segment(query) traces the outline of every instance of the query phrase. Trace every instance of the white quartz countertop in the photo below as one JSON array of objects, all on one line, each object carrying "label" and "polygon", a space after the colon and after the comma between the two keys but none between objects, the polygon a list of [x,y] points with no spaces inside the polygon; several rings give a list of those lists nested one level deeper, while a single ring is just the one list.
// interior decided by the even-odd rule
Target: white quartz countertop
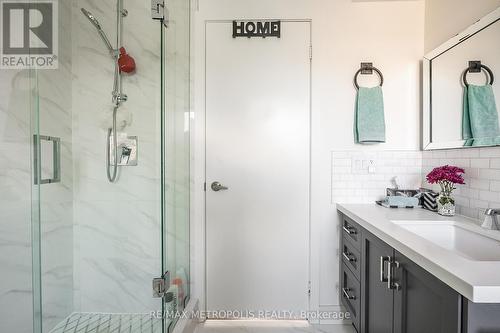
[{"label": "white quartz countertop", "polygon": [[476,221],[460,216],[444,217],[437,214],[420,208],[410,209],[391,209],[382,207],[375,204],[337,204],[337,209],[408,258],[441,280],[459,293],[475,303],[500,303],[500,261],[476,261],[460,255],[452,250],[440,246],[422,237],[415,234],[392,221],[428,222],[448,224],[452,221],[463,225],[472,230],[500,241],[500,232],[486,230],[480,227]]}]

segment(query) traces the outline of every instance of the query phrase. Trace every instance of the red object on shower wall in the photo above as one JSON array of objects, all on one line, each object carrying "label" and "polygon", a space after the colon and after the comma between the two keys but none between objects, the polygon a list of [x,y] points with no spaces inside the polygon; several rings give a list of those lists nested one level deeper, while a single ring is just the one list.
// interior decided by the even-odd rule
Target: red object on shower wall
[{"label": "red object on shower wall", "polygon": [[120,47],[120,54],[118,59],[118,63],[120,71],[127,73],[131,73],[135,71],[136,67],[135,60],[128,54],[127,53],[124,47]]}]

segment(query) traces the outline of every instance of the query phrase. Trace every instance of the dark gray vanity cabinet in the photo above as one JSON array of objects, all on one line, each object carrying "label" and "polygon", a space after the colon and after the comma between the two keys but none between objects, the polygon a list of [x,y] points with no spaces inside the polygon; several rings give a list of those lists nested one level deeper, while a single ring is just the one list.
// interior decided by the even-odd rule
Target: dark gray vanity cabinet
[{"label": "dark gray vanity cabinet", "polygon": [[340,291],[342,294],[342,301],[344,305],[348,310],[351,315],[351,319],[356,330],[360,331],[361,315],[361,283],[360,283],[362,264],[361,255],[361,229],[349,219],[345,217],[342,222],[341,252],[340,275]]},{"label": "dark gray vanity cabinet", "polygon": [[362,332],[382,332],[391,333],[392,329],[394,317],[393,304],[394,296],[393,290],[388,288],[388,273],[387,269],[389,260],[394,254],[394,250],[389,246],[374,236],[368,233],[363,231],[362,240],[362,250],[363,266],[361,276],[361,282],[362,298],[361,302],[362,308],[361,318],[362,318],[361,324]]},{"label": "dark gray vanity cabinet", "polygon": [[441,281],[395,250],[394,258],[391,265],[394,272],[392,279],[392,290],[394,290],[394,333],[422,333],[420,332],[453,333],[460,332],[461,326],[461,308],[462,296]]},{"label": "dark gray vanity cabinet", "polygon": [[359,333],[456,333],[461,332],[462,320],[462,296],[438,279],[417,265],[374,235],[364,229],[348,217],[342,215],[341,260],[341,281],[342,302],[351,314],[353,325]]},{"label": "dark gray vanity cabinet", "polygon": [[464,297],[462,300],[462,329],[461,333],[500,333],[500,304],[496,304],[474,303]]}]

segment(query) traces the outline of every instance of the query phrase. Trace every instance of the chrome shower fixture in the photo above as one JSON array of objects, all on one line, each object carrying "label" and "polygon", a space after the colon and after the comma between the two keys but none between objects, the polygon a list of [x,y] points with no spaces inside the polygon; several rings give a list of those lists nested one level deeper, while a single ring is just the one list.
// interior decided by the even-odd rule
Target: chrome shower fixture
[{"label": "chrome shower fixture", "polygon": [[[114,75],[114,79],[112,95],[112,101],[115,106],[119,106],[123,102],[127,101],[128,96],[121,91],[120,74],[120,70],[118,62],[121,56],[119,46],[120,48],[121,31],[118,31],[117,38],[117,48],[113,48],[113,47],[102,27],[100,23],[94,15],[90,12],[84,8],[81,8],[81,11],[86,18],[93,24],[96,29],[114,61],[115,65]],[[118,17],[121,18],[127,15],[123,15],[125,9],[121,8],[121,2],[118,9],[119,13]],[[117,29],[121,30],[121,24],[119,24]]]},{"label": "chrome shower fixture", "polygon": [[111,44],[107,36],[103,30],[99,22],[94,15],[84,8],[80,8],[82,12],[94,26],[97,30],[101,38],[108,49],[108,50],[110,54],[113,58],[117,58],[117,50],[114,49]]},{"label": "chrome shower fixture", "polygon": [[[125,49],[121,47],[122,39],[122,18],[126,16],[127,12],[123,8],[123,0],[117,0],[117,21],[116,48],[113,47],[110,41],[96,17],[90,12],[84,8],[81,8],[81,12],[92,24],[96,29],[102,40],[107,48],[114,63],[114,78],[112,94],[113,111],[112,120],[112,126],[108,129],[106,147],[107,145],[107,156],[106,160],[107,178],[112,183],[117,180],[118,157],[117,128],[116,120],[118,110],[122,103],[127,100],[127,95],[122,92],[121,71],[119,62],[124,62],[123,66],[128,66],[127,68],[136,67],[131,57],[127,55]],[[113,157],[113,163],[111,163],[111,157]],[[109,147],[110,140],[112,147]],[[124,52],[119,52],[121,48]]]},{"label": "chrome shower fixture", "polygon": [[84,8],[81,8],[82,13],[90,20],[97,29],[101,29],[101,27],[99,22],[89,11]]}]

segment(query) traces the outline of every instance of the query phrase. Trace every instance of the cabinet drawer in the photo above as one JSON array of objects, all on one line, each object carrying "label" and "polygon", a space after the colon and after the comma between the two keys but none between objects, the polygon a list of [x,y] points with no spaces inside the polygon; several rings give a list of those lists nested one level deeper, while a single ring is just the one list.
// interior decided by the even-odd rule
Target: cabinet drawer
[{"label": "cabinet drawer", "polygon": [[340,287],[341,299],[343,304],[350,313],[351,315],[350,319],[352,320],[354,326],[359,333],[360,329],[360,294],[360,283],[354,275],[346,265],[342,263],[341,270],[341,282]]},{"label": "cabinet drawer", "polygon": [[344,214],[342,217],[342,230],[343,236],[347,239],[354,245],[355,249],[359,252],[361,251],[361,227],[352,220],[346,216]]},{"label": "cabinet drawer", "polygon": [[349,267],[354,274],[358,280],[360,280],[361,260],[361,256],[359,251],[355,248],[353,244],[346,239],[345,235],[342,240],[341,251],[342,260],[345,265]]}]

